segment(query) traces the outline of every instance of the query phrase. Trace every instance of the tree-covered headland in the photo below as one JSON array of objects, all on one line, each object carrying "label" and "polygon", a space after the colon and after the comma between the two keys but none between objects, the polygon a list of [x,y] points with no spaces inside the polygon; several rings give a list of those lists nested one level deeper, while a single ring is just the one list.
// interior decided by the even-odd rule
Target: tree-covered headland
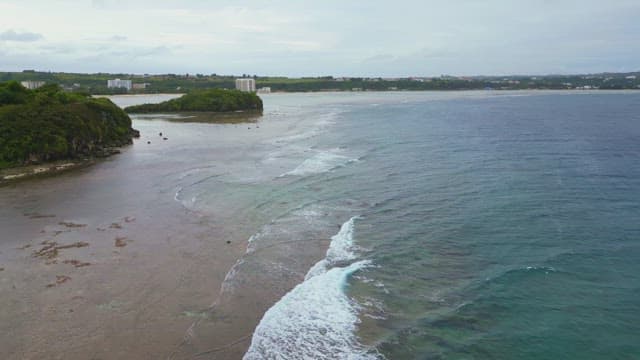
[{"label": "tree-covered headland", "polygon": [[26,89],[16,81],[0,83],[0,169],[17,166],[33,164],[56,160],[82,158],[104,155],[107,149],[132,143],[132,138],[138,136],[138,132],[131,127],[131,120],[125,112],[109,100],[104,98],[93,98],[85,93],[63,91],[58,85],[49,84],[35,90]]},{"label": "tree-covered headland", "polygon": [[195,90],[178,98],[155,104],[145,104],[126,107],[125,111],[129,113],[147,113],[170,112],[230,112],[239,111],[262,112],[263,108],[263,104],[261,98],[254,93],[243,92],[236,90],[212,89],[206,90]]}]

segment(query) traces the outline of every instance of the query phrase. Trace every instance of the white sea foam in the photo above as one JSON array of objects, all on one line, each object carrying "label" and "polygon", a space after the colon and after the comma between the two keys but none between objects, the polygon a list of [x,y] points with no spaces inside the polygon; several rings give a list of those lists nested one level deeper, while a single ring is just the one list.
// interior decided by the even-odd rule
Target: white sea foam
[{"label": "white sea foam", "polygon": [[195,205],[198,199],[197,195],[193,195],[190,199],[184,199],[183,197],[183,193],[186,189],[182,187],[179,187],[176,191],[174,195],[174,200],[180,203],[186,210],[197,212]]},{"label": "white sea foam", "polygon": [[353,217],[342,225],[339,232],[331,238],[331,242],[324,259],[315,264],[307,273],[305,279],[306,280],[323,273],[329,268],[337,263],[353,260],[357,257],[352,250],[353,246],[353,242],[354,222],[357,217]]},{"label": "white sea foam", "polygon": [[366,351],[357,341],[355,337],[356,326],[359,321],[356,305],[344,294],[343,289],[350,274],[366,265],[366,261],[361,261],[344,268],[336,267],[303,282],[287,294],[277,303],[267,311],[254,332],[251,345],[243,360],[264,359],[377,359],[376,355]]},{"label": "white sea foam", "polygon": [[356,327],[359,322],[357,305],[344,294],[344,289],[351,274],[367,265],[368,261],[360,261],[344,267],[332,267],[342,262],[354,260],[356,256],[352,250],[354,224],[355,218],[350,218],[341,228],[337,235],[333,236],[326,257],[309,270],[304,282],[298,285],[267,311],[254,332],[251,345],[244,357],[245,360],[268,359],[378,359],[378,355],[359,344],[355,335]]},{"label": "white sea foam", "polygon": [[295,133],[288,135],[279,137],[272,140],[272,144],[290,144],[294,142],[298,142],[303,140],[307,140],[317,136],[328,127],[334,124],[336,118],[339,114],[339,112],[331,112],[318,116],[312,116],[315,120],[312,124],[305,128],[305,131],[299,133]]},{"label": "white sea foam", "polygon": [[272,143],[277,144],[285,144],[297,141],[310,139],[319,135],[321,128],[313,128],[307,131],[296,134],[280,137],[273,140]]},{"label": "white sea foam", "polygon": [[281,177],[286,176],[303,176],[327,172],[336,168],[346,165],[346,164],[355,160],[345,156],[336,154],[334,152],[326,151],[318,153],[312,157],[305,160],[293,170],[280,175]]}]

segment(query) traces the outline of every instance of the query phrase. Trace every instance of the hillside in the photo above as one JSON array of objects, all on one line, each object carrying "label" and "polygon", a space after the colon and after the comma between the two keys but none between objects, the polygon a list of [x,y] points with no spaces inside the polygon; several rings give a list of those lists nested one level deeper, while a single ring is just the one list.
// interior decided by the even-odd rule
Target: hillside
[{"label": "hillside", "polygon": [[132,137],[138,136],[138,132],[131,127],[131,120],[127,114],[108,99],[95,99],[86,94],[63,92],[58,85],[46,85],[36,90],[28,90],[15,81],[0,83],[0,169],[65,159],[83,158],[97,156],[104,156],[110,153],[110,148],[117,147],[132,143]]}]

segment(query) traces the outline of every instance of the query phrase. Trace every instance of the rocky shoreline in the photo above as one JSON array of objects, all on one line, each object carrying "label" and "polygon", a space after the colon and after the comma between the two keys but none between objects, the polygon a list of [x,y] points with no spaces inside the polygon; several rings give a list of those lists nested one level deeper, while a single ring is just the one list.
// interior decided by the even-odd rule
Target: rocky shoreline
[{"label": "rocky shoreline", "polygon": [[117,148],[134,143],[132,139],[140,136],[139,131],[132,128],[131,118],[118,106],[106,98],[93,98],[86,94],[67,92],[55,84],[48,84],[34,90],[27,89],[17,82],[0,83],[0,125],[0,167],[3,181],[19,179],[33,175],[56,172],[74,167],[76,163],[85,164],[87,159],[107,157],[119,152]]},{"label": "rocky shoreline", "polygon": [[32,164],[4,169],[0,169],[0,187],[20,181],[34,178],[48,176],[86,167],[94,164],[101,159],[122,153],[119,147],[106,147],[95,151],[91,157],[75,159],[62,160],[44,163]]}]

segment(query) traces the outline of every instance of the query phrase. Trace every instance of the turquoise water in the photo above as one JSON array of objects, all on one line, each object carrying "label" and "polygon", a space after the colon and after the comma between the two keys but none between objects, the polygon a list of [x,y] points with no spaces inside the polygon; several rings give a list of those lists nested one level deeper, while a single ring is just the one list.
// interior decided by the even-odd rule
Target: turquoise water
[{"label": "turquoise water", "polygon": [[[333,251],[307,275],[307,279],[269,310],[256,330],[247,358],[273,357],[275,353],[290,357],[421,359],[640,359],[640,93],[532,93],[383,94],[325,98],[320,104],[307,105],[319,114],[331,112],[333,121],[321,131],[299,141],[313,151],[298,167],[282,174],[285,190],[280,190],[289,200],[331,206],[341,205],[343,228],[332,240]],[[333,309],[313,314],[309,309]]]}]

